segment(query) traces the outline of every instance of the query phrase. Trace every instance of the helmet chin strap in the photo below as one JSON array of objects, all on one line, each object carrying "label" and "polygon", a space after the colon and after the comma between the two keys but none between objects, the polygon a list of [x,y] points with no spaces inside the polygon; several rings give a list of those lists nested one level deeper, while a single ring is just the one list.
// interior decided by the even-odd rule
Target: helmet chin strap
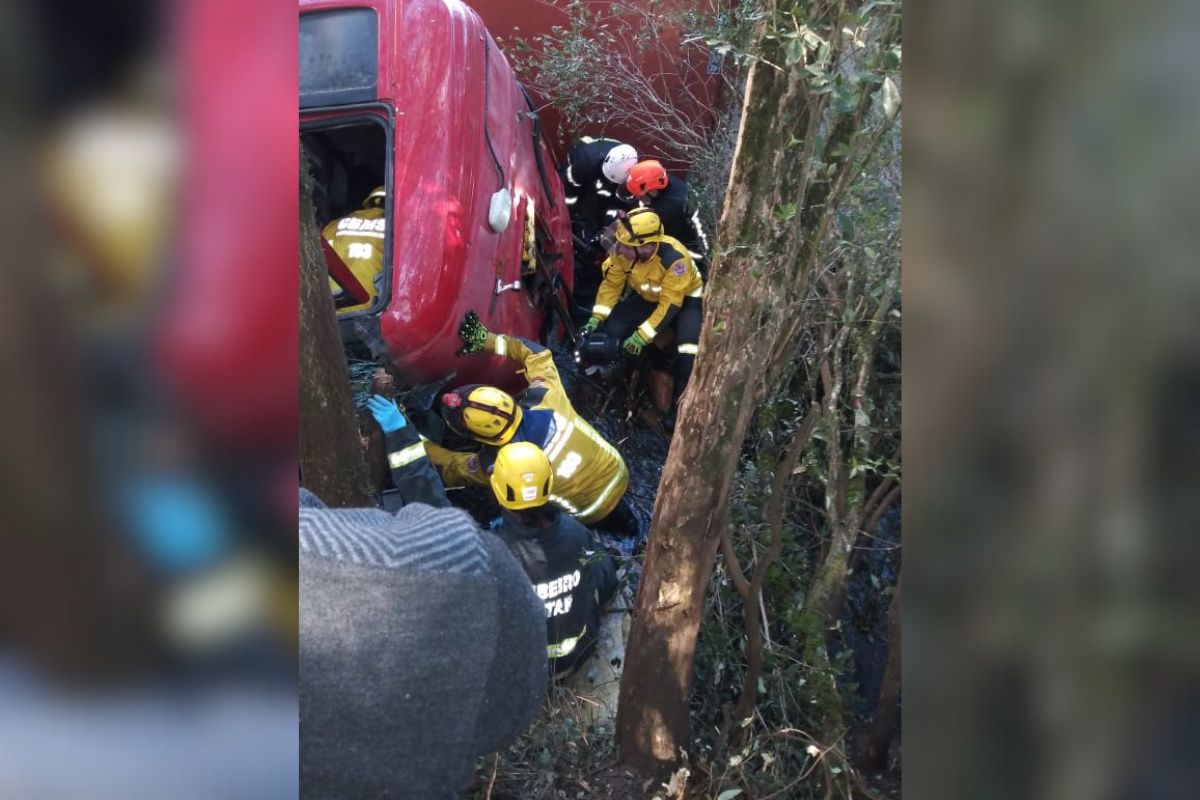
[{"label": "helmet chin strap", "polygon": [[514,408],[514,413],[508,416],[508,421],[504,428],[493,438],[493,442],[500,442],[516,424],[517,420],[517,416]]}]

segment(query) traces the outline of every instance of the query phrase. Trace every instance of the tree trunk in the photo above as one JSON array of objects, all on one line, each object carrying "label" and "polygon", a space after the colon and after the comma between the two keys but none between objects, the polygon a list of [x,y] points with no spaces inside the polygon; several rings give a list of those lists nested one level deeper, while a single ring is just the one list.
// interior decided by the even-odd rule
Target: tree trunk
[{"label": "tree trunk", "polygon": [[312,202],[312,183],[306,155],[301,144],[299,206],[299,267],[300,461],[301,483],[329,505],[336,507],[357,507],[374,505],[367,487],[368,482],[343,352],[323,254],[320,247]]},{"label": "tree trunk", "polygon": [[875,769],[884,769],[887,765],[887,754],[898,722],[901,685],[901,602],[902,575],[898,583],[889,608],[887,641],[888,653],[886,666],[878,697],[875,716],[869,731],[865,756],[871,767]]},{"label": "tree trunk", "polygon": [[[657,498],[621,684],[616,727],[624,762],[649,773],[678,759],[689,738],[688,709],[694,653],[705,595],[722,529],[726,524],[725,499],[753,408],[748,362],[743,358],[720,364],[720,370],[696,368],[683,421],[676,432]],[[707,434],[685,420],[712,420]]]},{"label": "tree trunk", "polygon": [[799,189],[803,162],[785,147],[794,131],[804,129],[799,70],[779,71],[756,63],[748,79],[738,144],[706,299],[706,320],[695,370],[680,409],[680,421],[664,468],[655,507],[621,684],[617,732],[623,762],[636,769],[650,773],[678,760],[689,741],[688,705],[695,648],[706,593],[722,531],[727,526],[727,496],[752,415],[765,392],[766,358],[773,346],[793,292],[800,232],[776,217],[776,208]]},{"label": "tree trunk", "polygon": [[[830,224],[850,177],[861,171],[874,149],[854,146],[876,84],[863,85],[856,109],[839,114],[831,128],[827,94],[812,92],[805,62],[785,51],[779,29],[791,30],[802,5],[796,0],[775,0],[757,26],[751,51],[757,56],[747,78],[739,134],[705,297],[705,322],[693,378],[680,407],[679,424],[661,477],[621,684],[616,734],[624,764],[650,774],[677,761],[689,743],[689,704],[695,648],[714,557],[728,522],[727,497],[751,418],[770,385],[784,376],[804,314],[801,310],[809,278],[822,254]],[[832,53],[841,54],[841,6],[835,4],[808,18],[809,27],[828,34]],[[833,129],[836,141],[823,142],[821,132]]]}]

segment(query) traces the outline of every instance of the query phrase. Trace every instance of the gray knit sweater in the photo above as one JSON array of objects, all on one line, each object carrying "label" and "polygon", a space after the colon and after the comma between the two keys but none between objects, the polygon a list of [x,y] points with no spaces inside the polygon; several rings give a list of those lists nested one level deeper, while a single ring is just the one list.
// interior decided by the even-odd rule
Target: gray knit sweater
[{"label": "gray knit sweater", "polygon": [[393,515],[377,509],[325,509],[310,495],[301,499],[299,531],[300,621],[300,774],[302,798],[450,798],[469,783],[475,759],[511,743],[533,720],[544,698],[546,682],[545,613],[522,569],[497,537],[481,532],[465,512],[413,504]]}]

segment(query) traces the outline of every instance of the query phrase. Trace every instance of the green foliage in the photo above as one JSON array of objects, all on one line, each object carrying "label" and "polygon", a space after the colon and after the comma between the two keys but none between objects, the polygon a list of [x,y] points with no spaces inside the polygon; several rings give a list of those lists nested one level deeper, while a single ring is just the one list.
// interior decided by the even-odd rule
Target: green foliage
[{"label": "green foliage", "polygon": [[[597,728],[588,723],[585,702],[566,688],[551,687],[546,703],[537,721],[509,748],[495,755],[481,759],[475,770],[475,782],[465,796],[471,800],[488,797],[494,800],[554,800],[577,797],[588,779],[578,780],[614,763],[615,751],[611,728]],[[488,788],[494,770],[495,780],[489,793]]]},{"label": "green foliage", "polygon": [[[757,11],[756,2],[736,4],[727,0],[710,0],[678,10],[623,0],[604,5],[573,0],[564,7],[569,22],[539,37],[515,37],[502,43],[519,76],[535,95],[561,112],[568,137],[576,137],[583,129],[603,131],[618,127],[643,131],[643,137],[652,143],[650,156],[688,159],[693,166],[687,178],[701,218],[710,231],[715,228],[728,178],[739,121],[741,89],[751,58],[745,49]],[[697,88],[712,81],[707,72],[710,62],[716,64],[723,90],[709,95]],[[692,89],[686,106],[679,103],[668,87],[681,82]],[[715,119],[715,126],[696,123],[707,116]],[[665,42],[677,42],[674,50],[666,50]]]},{"label": "green foliage", "polygon": [[[829,182],[841,161],[854,158],[850,180],[821,242],[815,277],[795,292],[796,325],[789,368],[776,391],[759,407],[728,502],[734,549],[747,570],[769,545],[766,508],[782,451],[812,404],[826,399],[818,365],[824,358],[843,387],[830,417],[816,428],[791,480],[781,556],[765,574],[762,608],[745,608],[725,562],[719,560],[707,596],[694,665],[689,797],[825,797],[828,779],[843,775],[842,730],[833,742],[816,739],[834,713],[850,727],[862,723],[850,703],[860,692],[838,621],[813,612],[808,603],[833,534],[832,510],[838,503],[858,509],[882,480],[899,479],[900,370],[899,295],[900,193],[899,46],[883,46],[883,32],[898,10],[899,2],[869,2],[843,16],[839,32],[808,18],[809,6],[765,20],[759,4],[715,2],[681,12],[659,12],[651,5],[585,3],[575,0],[567,4],[569,24],[544,38],[518,44],[517,68],[534,91],[563,110],[571,127],[626,122],[633,107],[639,124],[662,131],[664,152],[692,159],[691,183],[706,220],[716,221],[734,152],[742,84],[749,64],[774,59],[786,66],[802,65],[820,120],[815,139],[799,128],[785,146],[810,166],[813,182]],[[710,134],[679,123],[679,109],[661,107],[653,83],[635,78],[621,53],[647,51],[670,25],[685,32],[679,46],[723,57],[722,77],[734,102],[717,110],[718,129]],[[555,780],[606,757],[611,746],[589,733],[589,750],[564,733],[534,730],[523,741],[520,759],[506,753],[510,766],[531,776],[533,789],[518,796],[545,797]],[[747,736],[730,749],[720,731],[744,687],[747,614],[763,616],[769,641],[754,716],[727,724]],[[809,223],[803,197],[772,197],[762,230]],[[775,269],[770,242],[740,239],[726,249],[751,248],[764,271]],[[760,21],[771,25],[763,51],[751,53],[749,29]],[[837,123],[863,108],[866,115],[851,136],[839,138]],[[840,449],[846,480],[839,482],[830,470],[833,451]],[[875,575],[868,585],[883,601],[892,587]],[[852,393],[864,365],[870,378],[857,399]],[[867,336],[877,309],[883,318],[875,338]],[[564,725],[561,717],[550,716],[538,727]],[[867,144],[878,141],[875,159],[865,158]],[[870,106],[859,104],[864,92],[873,92]],[[712,324],[711,333],[724,332],[725,320]],[[729,397],[728,413],[737,413],[737,398]],[[538,762],[544,750],[552,754],[549,766]]]}]

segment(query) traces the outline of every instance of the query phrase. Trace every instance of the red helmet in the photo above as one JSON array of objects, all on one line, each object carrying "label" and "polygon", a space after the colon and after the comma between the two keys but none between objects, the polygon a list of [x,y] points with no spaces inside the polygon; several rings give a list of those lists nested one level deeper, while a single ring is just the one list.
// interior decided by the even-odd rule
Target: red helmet
[{"label": "red helmet", "polygon": [[665,189],[668,183],[668,174],[658,160],[645,160],[635,165],[632,169],[626,183],[626,187],[630,193],[636,197],[643,197],[648,191]]}]

